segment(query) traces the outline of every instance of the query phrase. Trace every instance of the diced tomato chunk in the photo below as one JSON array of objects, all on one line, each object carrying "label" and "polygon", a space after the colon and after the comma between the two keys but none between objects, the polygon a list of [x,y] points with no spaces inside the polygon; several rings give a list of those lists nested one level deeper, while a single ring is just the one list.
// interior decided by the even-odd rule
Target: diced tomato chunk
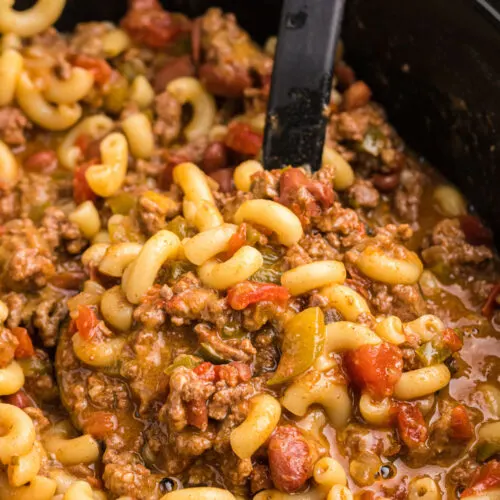
[{"label": "diced tomato chunk", "polygon": [[473,476],[470,484],[468,488],[461,493],[461,498],[478,495],[489,490],[500,487],[500,462],[496,460],[491,460],[480,468]]},{"label": "diced tomato chunk", "polygon": [[499,284],[494,285],[484,305],[481,310],[482,313],[486,318],[491,319],[493,312],[495,308],[497,298],[500,293],[500,282]]},{"label": "diced tomato chunk", "polygon": [[257,155],[262,145],[263,138],[262,134],[254,131],[250,125],[242,122],[234,121],[229,125],[227,134],[225,138],[225,145],[230,149],[244,155],[253,156]]},{"label": "diced tomato chunk", "polygon": [[393,411],[395,414],[396,422],[401,440],[410,448],[416,448],[425,442],[428,436],[428,430],[423,415],[418,407],[407,403],[399,403]]},{"label": "diced tomato chunk", "polygon": [[403,366],[403,360],[401,350],[397,347],[384,341],[379,345],[366,345],[345,354],[344,359],[344,364],[351,381],[360,388],[369,391],[374,397],[381,398],[392,395],[395,385],[401,377]]},{"label": "diced tomato chunk", "polygon": [[236,232],[230,239],[228,244],[228,248],[224,255],[225,259],[229,259],[242,247],[246,244],[247,224],[245,223],[241,223]]},{"label": "diced tomato chunk", "polygon": [[230,288],[227,295],[229,306],[236,310],[243,310],[251,304],[264,301],[270,301],[284,305],[285,305],[291,295],[285,287],[273,284],[254,282],[248,281],[244,281]]},{"label": "diced tomato chunk", "polygon": [[463,342],[456,332],[451,328],[446,328],[443,332],[443,342],[452,352],[456,352],[460,350],[463,346]]},{"label": "diced tomato chunk", "polygon": [[90,161],[79,166],[74,170],[73,179],[73,196],[75,203],[80,204],[88,200],[93,201],[97,199],[97,195],[93,192],[88,183],[85,174],[86,170],[96,162],[94,161]]},{"label": "diced tomato chunk", "polygon": [[96,83],[100,85],[104,85],[110,80],[112,72],[112,68],[104,59],[83,54],[78,54],[73,58],[72,62],[75,66],[83,68],[91,72],[93,75]]},{"label": "diced tomato chunk", "polygon": [[206,381],[215,381],[216,378],[215,367],[212,363],[208,362],[204,362],[194,368],[193,370],[198,376],[200,378]]},{"label": "diced tomato chunk", "polygon": [[165,48],[181,34],[189,31],[191,24],[185,16],[178,14],[172,14],[164,10],[159,2],[155,0],[147,1],[131,1],[131,6],[125,17],[121,20],[121,25],[129,34],[134,41],[144,44],[152,48],[157,49]]},{"label": "diced tomato chunk", "polygon": [[16,391],[16,393],[9,395],[3,397],[3,401],[8,404],[10,404],[22,409],[30,406],[34,406],[34,404],[30,397],[22,390]]},{"label": "diced tomato chunk", "polygon": [[98,411],[91,414],[85,421],[83,425],[85,432],[89,434],[98,439],[102,439],[106,437],[109,433],[115,430],[118,426],[118,422],[117,417],[113,413],[102,411]]},{"label": "diced tomato chunk", "polygon": [[233,387],[241,382],[246,382],[251,379],[252,375],[250,367],[246,364],[239,362],[233,362],[222,365],[214,365],[209,362],[204,362],[194,368],[193,371],[197,374],[199,378],[208,382],[216,382],[223,380],[228,383],[229,386]]},{"label": "diced tomato chunk", "polygon": [[[303,214],[309,217],[314,216],[319,216],[321,212],[321,208],[325,209],[331,207],[334,201],[333,187],[319,181],[315,181],[308,178],[303,171],[297,168],[289,168],[283,172],[280,178],[280,195],[278,201],[289,208],[299,216]],[[304,197],[304,188],[309,194],[309,196]]]},{"label": "diced tomato chunk", "polygon": [[12,328],[12,334],[16,337],[19,343],[15,351],[15,358],[18,359],[27,358],[33,356],[35,352],[31,339],[28,332],[26,328],[19,327]]},{"label": "diced tomato chunk", "polygon": [[472,438],[474,434],[474,428],[471,422],[467,411],[464,405],[460,404],[454,408],[451,412],[450,431],[450,435],[453,439],[464,440],[468,440]]},{"label": "diced tomato chunk", "polygon": [[77,330],[80,336],[85,340],[90,340],[96,335],[97,331],[97,326],[99,321],[95,312],[91,307],[84,305],[78,305],[78,314],[75,320]]}]

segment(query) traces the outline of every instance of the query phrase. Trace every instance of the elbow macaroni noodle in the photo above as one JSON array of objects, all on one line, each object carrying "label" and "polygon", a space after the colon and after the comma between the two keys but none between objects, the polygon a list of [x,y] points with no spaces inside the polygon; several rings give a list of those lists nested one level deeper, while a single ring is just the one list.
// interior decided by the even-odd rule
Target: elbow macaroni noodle
[{"label": "elbow macaroni noodle", "polygon": [[243,162],[236,167],[233,175],[234,183],[236,187],[239,191],[248,192],[250,191],[252,179],[253,174],[263,171],[264,169],[261,163],[257,161],[253,160],[248,160]]},{"label": "elbow macaroni noodle", "polygon": [[18,104],[29,118],[38,125],[48,130],[55,131],[60,131],[65,130],[73,126],[80,118],[82,114],[82,109],[78,104],[74,103],[70,105],[63,104],[56,106],[49,104],[45,99],[42,94],[35,86],[26,72],[21,72],[16,89],[16,96]]},{"label": "elbow macaroni noodle", "polygon": [[210,188],[208,182],[207,177],[201,169],[199,169],[194,163],[185,162],[174,167],[173,172],[173,179],[176,184],[180,186],[184,194],[186,200],[197,203],[198,202],[205,201],[215,205],[215,202]]},{"label": "elbow macaroni noodle", "polygon": [[106,244],[104,252],[98,262],[99,271],[106,275],[118,278],[122,276],[126,268],[139,254],[143,247],[141,244],[132,242],[124,242],[122,243],[117,243],[110,246]]},{"label": "elbow macaroni noodle", "polygon": [[283,406],[292,413],[298,416],[304,416],[311,404],[320,404],[325,410],[330,422],[336,429],[340,429],[346,425],[351,414],[351,402],[346,385],[331,379],[325,374],[315,371],[310,371],[296,379],[285,391],[282,401]]},{"label": "elbow macaroni noodle", "polygon": [[420,398],[432,394],[441,389],[447,386],[450,380],[451,376],[449,369],[443,364],[439,364],[421,368],[403,373],[401,377],[394,387],[394,395],[397,399],[406,400],[410,400]]},{"label": "elbow macaroni noodle", "polygon": [[129,97],[131,101],[135,102],[141,109],[147,108],[154,101],[155,95],[154,91],[146,77],[142,75],[137,75],[134,79],[131,85]]},{"label": "elbow macaroni noodle", "polygon": [[122,121],[122,128],[127,138],[131,153],[135,158],[144,159],[148,159],[152,156],[154,148],[154,137],[151,123],[147,116],[143,113],[136,113],[130,115]]},{"label": "elbow macaroni noodle", "polygon": [[86,340],[84,340],[80,334],[77,333],[73,335],[72,340],[73,349],[76,356],[85,364],[96,367],[108,367],[116,364],[120,357],[126,339],[118,338],[103,339],[97,342]]},{"label": "elbow macaroni noodle", "polygon": [[371,314],[369,307],[366,301],[358,292],[347,286],[339,284],[333,284],[321,289],[319,293],[327,298],[329,307],[333,307],[348,321],[357,321],[360,315],[362,314],[370,316]]},{"label": "elbow macaroni noodle", "polygon": [[76,166],[78,160],[81,155],[81,149],[75,145],[78,138],[83,135],[87,135],[94,139],[101,137],[110,132],[114,125],[113,121],[105,115],[99,114],[88,117],[84,119],[68,132],[58,148],[58,158],[63,167],[73,170]]},{"label": "elbow macaroni noodle", "polygon": [[346,272],[344,264],[338,261],[326,261],[319,261],[306,264],[296,267],[284,273],[281,278],[281,284],[287,288],[292,295],[300,295],[332,283],[343,283],[346,278]]},{"label": "elbow macaroni noodle", "polygon": [[12,405],[0,403],[0,426],[8,431],[0,436],[0,462],[6,465],[10,464],[12,458],[28,454],[33,448],[35,441],[35,429],[31,418],[22,410]]},{"label": "elbow macaroni noodle", "polygon": [[105,322],[112,327],[120,331],[126,332],[131,328],[133,320],[133,307],[126,299],[120,286],[115,286],[104,293],[101,298],[100,309]]},{"label": "elbow macaroni noodle", "polygon": [[192,488],[188,488],[175,491],[165,494],[167,495],[162,496],[160,500],[235,500],[235,497],[228,491],[223,489],[211,487],[196,487]]},{"label": "elbow macaroni noodle", "polygon": [[0,181],[8,185],[10,185],[16,182],[18,178],[19,172],[19,167],[16,159],[8,146],[4,142],[0,140]]},{"label": "elbow macaroni noodle", "polygon": [[15,93],[19,78],[23,69],[23,58],[16,49],[7,48],[0,55],[0,107],[10,104],[14,98]]},{"label": "elbow macaroni noodle", "polygon": [[175,234],[167,230],[161,230],[149,239],[144,245],[138,255],[126,269],[122,279],[122,287],[126,297],[131,304],[138,304],[141,298],[154,283],[157,273],[166,260],[173,259],[177,256],[181,246],[179,239]]},{"label": "elbow macaroni noodle", "polygon": [[250,400],[248,414],[244,422],[237,427],[231,432],[230,439],[231,448],[240,459],[250,458],[259,447],[264,444],[271,435],[278,423],[281,415],[281,405],[275,398],[267,394],[259,394]]},{"label": "elbow macaroni noodle", "polygon": [[19,487],[33,480],[40,470],[42,459],[42,448],[39,442],[35,441],[33,448],[27,454],[16,457],[16,464],[8,464],[7,473],[9,484],[14,487]]},{"label": "elbow macaroni noodle", "polygon": [[236,284],[249,278],[263,266],[263,258],[261,253],[252,247],[248,246],[242,246],[231,258],[224,262],[218,262],[214,259],[209,260],[199,267],[198,272],[201,281],[207,286],[220,290],[224,290]]},{"label": "elbow macaroni noodle", "polygon": [[192,141],[199,137],[207,134],[214,122],[216,113],[215,101],[212,95],[208,93],[200,82],[196,79],[192,77],[181,77],[170,82],[167,86],[166,90],[171,94],[182,104],[189,103],[192,107],[192,111],[193,115],[190,121],[184,128],[184,133],[188,141]]},{"label": "elbow macaroni noodle", "polygon": [[276,233],[279,242],[286,246],[291,246],[297,243],[303,237],[303,230],[299,219],[290,209],[274,201],[259,199],[245,201],[239,208],[233,217],[237,225],[243,222],[253,222],[270,230]]},{"label": "elbow macaroni noodle", "polygon": [[237,232],[237,226],[230,224],[224,224],[217,227],[199,233],[183,242],[183,246],[185,257],[191,262],[196,265],[201,265],[221,253],[227,250],[230,239]]},{"label": "elbow macaroni noodle", "polygon": [[388,254],[387,250],[375,245],[368,245],[360,254],[356,262],[356,265],[362,273],[374,280],[393,285],[402,284],[410,285],[417,282],[423,270],[423,266],[418,256],[401,245],[397,245],[397,250],[398,254],[404,254],[404,258],[397,256],[393,256]]},{"label": "elbow macaroni noodle", "polygon": [[93,202],[91,201],[86,201],[80,205],[67,217],[78,226],[84,237],[90,240],[98,233],[101,227],[100,216]]},{"label": "elbow macaroni noodle", "polygon": [[53,74],[49,74],[46,78],[45,87],[43,93],[44,97],[49,101],[61,105],[68,105],[73,104],[84,98],[91,90],[94,84],[94,76],[90,71],[77,67],[73,67],[70,77],[65,80],[58,79]]},{"label": "elbow macaroni noodle", "polygon": [[24,374],[21,367],[17,361],[12,361],[10,364],[3,368],[0,368],[0,396],[3,396],[13,394],[19,390],[24,384],[25,379]]},{"label": "elbow macaroni noodle", "polygon": [[350,187],[354,182],[355,176],[351,166],[349,164],[337,151],[327,146],[324,146],[322,161],[323,165],[332,165],[335,167],[334,184],[334,188],[337,190],[342,191]]},{"label": "elbow macaroni noodle", "polygon": [[126,140],[122,133],[112,133],[101,142],[100,149],[103,163],[99,165],[93,165],[86,170],[85,176],[88,183],[93,192],[102,197],[109,197],[116,193],[121,187],[125,179],[128,161],[128,148]]},{"label": "elbow macaroni noodle", "polygon": [[23,11],[16,11],[13,7],[16,0],[0,0],[0,33],[7,33],[11,32],[22,37],[29,37],[37,34],[52,26],[62,13],[65,4],[65,0],[38,0],[33,7]]}]

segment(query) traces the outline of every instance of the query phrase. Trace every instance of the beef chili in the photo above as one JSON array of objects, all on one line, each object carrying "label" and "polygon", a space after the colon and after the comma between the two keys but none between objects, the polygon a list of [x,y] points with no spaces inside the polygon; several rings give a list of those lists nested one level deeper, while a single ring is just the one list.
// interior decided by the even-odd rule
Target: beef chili
[{"label": "beef chili", "polygon": [[500,499],[500,274],[491,234],[455,188],[406,148],[365,85],[341,57],[336,61],[323,164],[317,173],[306,167],[265,171],[259,163],[274,41],[261,48],[238,25],[234,16],[213,7],[195,21],[163,9],[157,0],[132,0],[122,23],[92,22],[79,24],[73,33],[59,33],[52,26],[65,1],[41,2],[38,9],[17,12],[0,6],[1,53],[0,65],[0,499],[102,499],[143,500],[208,499]]}]

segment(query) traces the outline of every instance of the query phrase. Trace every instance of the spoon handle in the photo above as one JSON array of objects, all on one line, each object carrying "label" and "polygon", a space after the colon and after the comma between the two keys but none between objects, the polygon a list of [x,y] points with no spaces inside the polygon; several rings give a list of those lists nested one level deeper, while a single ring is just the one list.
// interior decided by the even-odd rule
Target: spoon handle
[{"label": "spoon handle", "polygon": [[329,103],[336,45],[339,35],[345,0],[285,0],[283,4],[267,114],[263,148],[264,165],[266,169],[276,169],[291,165],[295,166],[308,164],[316,171],[321,165],[326,123],[325,110]]}]

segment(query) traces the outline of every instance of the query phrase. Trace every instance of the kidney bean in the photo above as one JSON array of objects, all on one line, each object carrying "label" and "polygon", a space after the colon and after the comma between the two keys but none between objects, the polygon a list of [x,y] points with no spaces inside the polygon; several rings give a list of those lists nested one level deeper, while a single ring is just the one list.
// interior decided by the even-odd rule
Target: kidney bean
[{"label": "kidney bean", "polygon": [[279,426],[270,439],[268,447],[268,454],[271,477],[277,489],[287,493],[293,493],[301,488],[312,474],[312,457],[310,448],[306,440],[297,428],[290,426]]},{"label": "kidney bean", "polygon": [[225,169],[220,169],[210,173],[209,176],[219,183],[220,190],[225,193],[230,192],[233,188],[233,175],[234,169],[228,168],[223,168]]},{"label": "kidney bean", "polygon": [[41,150],[31,155],[23,162],[23,166],[25,170],[38,173],[49,174],[56,170],[58,165],[57,157],[56,153],[52,150]]},{"label": "kidney bean", "polygon": [[388,175],[379,174],[375,174],[372,178],[373,185],[380,191],[384,192],[388,192],[394,190],[399,184],[400,180],[400,176],[399,171],[395,173],[387,174]]},{"label": "kidney bean", "polygon": [[334,71],[335,75],[339,82],[341,88],[347,88],[352,85],[355,81],[355,74],[352,68],[346,64],[342,62],[335,64]]},{"label": "kidney bean", "polygon": [[358,81],[354,83],[344,92],[342,105],[345,110],[350,110],[358,108],[363,106],[367,104],[371,97],[371,91],[367,84],[362,81]]},{"label": "kidney bean", "polygon": [[195,75],[195,68],[191,60],[190,56],[187,55],[178,57],[167,62],[155,75],[153,85],[155,92],[159,93],[165,91],[167,84],[176,79],[182,77],[190,77]]},{"label": "kidney bean", "polygon": [[229,65],[218,65],[211,63],[204,63],[199,70],[199,77],[201,81],[205,86],[209,92],[218,96],[235,98],[242,97],[245,89],[252,87],[252,79],[246,69]]},{"label": "kidney bean", "polygon": [[227,167],[227,150],[225,144],[221,142],[211,142],[207,147],[203,155],[202,163],[202,167],[205,172],[208,173]]},{"label": "kidney bean", "polygon": [[474,246],[485,245],[491,245],[493,242],[493,235],[490,229],[484,226],[478,217],[471,215],[460,216],[460,226],[465,235],[467,242]]},{"label": "kidney bean", "polygon": [[22,409],[31,406],[35,406],[35,405],[31,398],[21,389],[17,392],[13,394],[3,397],[3,401],[8,404],[10,404]]}]

